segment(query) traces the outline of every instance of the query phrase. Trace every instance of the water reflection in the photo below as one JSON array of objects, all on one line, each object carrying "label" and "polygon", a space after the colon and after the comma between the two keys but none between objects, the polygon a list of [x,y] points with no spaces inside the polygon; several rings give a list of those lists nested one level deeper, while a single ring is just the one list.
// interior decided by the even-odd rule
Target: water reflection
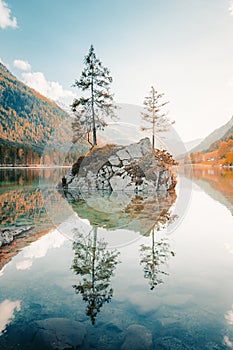
[{"label": "water reflection", "polygon": [[59,168],[0,168],[0,187],[5,187],[10,185],[14,186],[33,185],[38,185],[40,180],[44,179],[43,180],[44,183],[56,184],[61,177],[67,172],[67,167],[63,167]]},{"label": "water reflection", "polygon": [[[123,230],[138,232],[138,237],[142,236],[151,237],[151,245],[140,245],[139,263],[143,266],[144,276],[149,282],[151,291],[159,284],[163,282],[162,276],[167,274],[162,266],[167,262],[170,257],[176,255],[170,249],[169,240],[164,238],[158,241],[156,235],[159,231],[163,230],[177,218],[171,214],[171,208],[176,198],[175,193],[156,193],[144,196],[131,193],[117,192],[108,193],[104,192],[97,192],[83,193],[76,191],[65,191],[64,194],[73,209],[81,219],[87,219],[92,227],[88,233],[81,232],[80,228],[75,228],[73,247],[75,254],[72,266],[73,270],[78,277],[78,283],[73,286],[77,294],[81,294],[83,299],[87,303],[86,314],[90,317],[92,324],[95,324],[95,319],[103,304],[110,302],[113,296],[113,289],[111,285],[111,277],[118,263],[119,251],[115,250],[109,250],[109,237],[108,232],[113,231],[117,231],[117,236]],[[101,228],[100,233],[101,238],[98,238],[98,228]]]},{"label": "water reflection", "polygon": [[[10,227],[32,225],[33,229],[28,236],[17,238],[17,245],[7,247],[7,254],[1,247],[0,256],[0,268],[23,248],[24,252],[15,266],[16,272],[25,273],[31,269],[36,258],[45,256],[44,250],[35,242],[27,249],[23,247],[37,240],[52,226],[50,218],[59,218],[58,223],[69,222],[69,216],[64,207],[64,201],[79,220],[79,224],[75,225],[75,231],[72,237],[74,255],[72,265],[72,269],[77,279],[72,283],[75,292],[81,296],[86,306],[86,314],[94,325],[96,318],[103,306],[111,301],[113,297],[112,279],[116,268],[120,261],[120,254],[118,250],[110,248],[109,239],[111,233],[116,237],[122,237],[124,244],[128,244],[127,237],[129,233],[137,239],[145,235],[145,242],[151,237],[152,241],[151,245],[142,246],[138,258],[138,266],[142,265],[144,270],[144,276],[149,282],[151,289],[158,285],[164,271],[162,267],[172,254],[169,247],[169,240],[156,242],[156,234],[172,222],[171,209],[176,199],[176,193],[158,193],[143,195],[138,195],[133,193],[115,192],[110,193],[100,192],[83,193],[76,191],[64,191],[62,199],[61,193],[50,185],[46,186],[39,190],[37,185],[38,179],[38,170],[33,171],[29,169],[21,170],[7,170],[5,176],[6,182],[2,182],[0,188],[0,207],[2,214],[1,227]],[[52,169],[46,169],[43,173],[45,184],[53,183],[54,179],[61,176],[59,172],[55,175]],[[80,223],[83,218],[88,224],[88,230],[82,230]],[[58,246],[59,238],[56,232],[54,232],[54,241]],[[51,234],[44,237],[43,242],[47,241]]]},{"label": "water reflection", "polygon": [[38,182],[39,170],[33,169],[21,169],[17,168],[13,169],[7,169],[1,169],[0,172],[0,183],[1,187],[6,186],[10,184],[15,185],[34,184]]},{"label": "water reflection", "polygon": [[229,338],[228,336],[224,336],[223,340],[223,344],[230,348],[233,348],[233,343]]},{"label": "water reflection", "polygon": [[[38,186],[40,176],[44,178],[48,183],[52,184],[56,183],[57,179],[66,169],[0,169],[0,201],[1,221],[0,223],[2,228],[6,228],[31,225],[41,227],[44,223],[49,221],[49,219],[44,206],[44,199]],[[54,192],[48,190],[46,199],[52,203]],[[59,196],[56,193],[56,199],[58,203]],[[48,189],[53,186],[49,185]],[[51,227],[51,224],[46,226]]]},{"label": "water reflection", "polygon": [[21,304],[20,300],[12,301],[11,301],[7,299],[0,303],[0,336],[4,331],[6,328],[6,327],[11,321],[14,317],[15,310],[16,311],[20,311],[21,309]]},{"label": "water reflection", "polygon": [[16,187],[18,188],[1,193],[0,194],[1,225],[3,227],[18,226],[31,224],[32,225],[36,225],[42,222],[46,215],[45,210],[43,204],[43,200],[41,196],[40,192],[37,188],[33,187]]},{"label": "water reflection", "polygon": [[12,259],[20,250],[34,241],[38,240],[42,236],[46,234],[53,226],[46,212],[41,194],[38,188],[33,186],[24,186],[20,187],[19,186],[8,189],[7,191],[0,192],[0,210],[1,214],[0,223],[0,233],[2,229],[12,229],[31,226],[31,229],[15,237],[13,241],[10,245],[2,245],[0,249],[0,269],[2,269],[6,263]]},{"label": "water reflection", "polygon": [[216,200],[223,205],[229,209],[233,216],[233,169],[228,169],[213,167],[203,167],[199,166],[197,167],[193,166],[192,168],[188,167],[185,167],[179,171],[184,172],[184,176],[191,178],[199,186],[209,195],[215,200]]},{"label": "water reflection", "polygon": [[175,256],[174,252],[170,250],[169,240],[164,238],[157,241],[156,240],[155,234],[166,227],[170,223],[175,220],[176,217],[172,215],[168,212],[164,212],[164,214],[160,216],[150,233],[151,239],[151,245],[142,244],[140,248],[140,263],[143,267],[144,275],[145,279],[147,279],[151,290],[153,290],[159,284],[163,283],[162,275],[168,275],[168,273],[162,268],[167,261],[168,261],[171,256]]},{"label": "water reflection", "polygon": [[[12,229],[31,226],[31,229],[15,238],[12,244],[0,246],[0,269],[16,255],[24,247],[37,240],[48,232],[53,226],[44,206],[44,199],[38,186],[40,175],[45,177],[46,181],[52,184],[60,176],[64,169],[12,169],[6,168],[8,169],[0,169],[0,210],[1,214],[0,221],[0,229]],[[54,202],[54,191],[47,191],[47,199]],[[55,202],[58,202],[59,196],[56,194]],[[20,267],[26,267],[26,263]]]},{"label": "water reflection", "polygon": [[71,205],[73,210],[78,214],[79,218],[86,219],[89,221],[90,225],[101,227],[107,230],[125,229],[140,233],[142,235],[149,235],[156,223],[164,221],[171,223],[171,220],[166,216],[174,203],[176,199],[176,192],[161,192],[145,195],[137,195],[133,193],[117,192],[104,192],[99,191],[86,193],[82,193],[77,191],[64,191],[64,194],[68,201]]},{"label": "water reflection", "polygon": [[233,325],[233,309],[229,310],[228,310],[225,315],[225,318],[227,322],[229,325]]},{"label": "water reflection", "polygon": [[[95,319],[95,326],[91,327],[90,316],[86,317],[84,308],[88,307],[88,301],[83,301],[81,291],[77,295],[72,285],[83,285],[86,275],[76,274],[70,268],[76,252],[72,250],[73,241],[67,241],[58,249],[50,249],[46,255],[40,253],[40,247],[32,243],[33,251],[26,249],[12,259],[12,263],[7,265],[4,271],[0,272],[1,278],[1,287],[0,316],[3,333],[0,338],[0,348],[24,350],[54,348],[115,349],[134,348],[138,345],[137,339],[147,339],[147,334],[151,332],[154,349],[229,349],[233,346],[232,303],[233,282],[232,277],[233,240],[232,233],[232,218],[227,211],[195,186],[189,215],[173,236],[167,236],[170,246],[175,245],[176,257],[159,265],[161,271],[170,272],[169,278],[163,274],[159,277],[167,283],[157,284],[151,293],[149,286],[150,278],[143,278],[143,268],[140,244],[150,247],[148,254],[152,255],[153,239],[153,231],[142,237],[138,229],[137,236],[141,238],[120,250],[122,255],[116,258],[122,261],[117,265],[110,278],[106,298],[112,287],[111,304],[103,303]],[[143,205],[149,198],[134,197],[124,204],[120,218],[120,210],[115,207],[114,201],[109,202],[109,215],[102,214],[100,206],[92,214],[100,212],[106,220],[97,227],[97,242],[102,237],[107,239],[110,229],[103,229],[103,225],[108,227],[115,222],[114,236],[127,234],[127,216],[132,218],[128,222],[129,227],[133,228],[132,219],[135,224],[138,217],[143,217]],[[92,202],[84,203],[86,196],[80,197],[80,203],[83,203],[83,208],[79,208],[80,215],[85,218],[85,208],[89,211]],[[146,227],[141,233],[153,228],[153,221],[145,212],[144,222]],[[162,234],[154,229],[154,255],[160,252],[156,245]],[[5,299],[11,302],[19,302],[18,309],[8,303],[10,313],[7,314]],[[48,194],[55,211],[59,197]],[[126,229],[118,227],[118,217],[122,221],[124,216]],[[157,202],[160,207],[157,214],[162,213],[162,203]],[[139,331],[138,337],[132,331],[132,327]],[[91,215],[93,223],[99,218]],[[29,271],[29,260],[34,261]],[[12,192],[12,186],[3,190]],[[90,235],[93,243],[94,229]],[[82,241],[76,235],[75,242]],[[106,283],[100,280],[96,285]],[[86,224],[88,220],[79,220]],[[87,282],[92,278],[88,275]],[[38,259],[39,254],[44,258]],[[168,247],[168,252],[173,250]],[[116,218],[114,222],[114,211]],[[169,271],[166,266],[168,262]],[[106,245],[106,250],[110,250]]]},{"label": "water reflection", "polygon": [[107,243],[102,239],[98,239],[97,234],[97,227],[93,227],[93,230],[86,236],[76,230],[76,240],[73,244],[73,247],[75,254],[72,266],[73,271],[78,277],[78,283],[72,286],[77,294],[81,293],[83,300],[87,303],[86,312],[87,316],[89,316],[93,325],[94,325],[97,314],[105,303],[109,303],[113,295],[113,290],[110,279],[119,261],[118,258],[119,252],[115,250],[107,250]]}]

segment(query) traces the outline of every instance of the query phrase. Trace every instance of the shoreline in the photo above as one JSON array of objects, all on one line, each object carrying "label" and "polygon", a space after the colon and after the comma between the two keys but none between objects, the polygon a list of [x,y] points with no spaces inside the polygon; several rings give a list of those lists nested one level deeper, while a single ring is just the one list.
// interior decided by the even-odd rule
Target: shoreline
[{"label": "shoreline", "polygon": [[178,167],[185,168],[185,167],[190,168],[212,168],[221,170],[226,169],[232,169],[233,171],[233,166],[222,166],[210,164],[204,164],[198,163],[196,164],[179,164]]},{"label": "shoreline", "polygon": [[[8,244],[4,245],[0,247],[0,272],[9,261],[16,255],[25,247],[36,241],[43,236],[56,229],[55,225],[51,225],[51,227],[43,230],[39,232],[35,232],[34,234],[31,234],[26,235],[26,233],[18,236],[16,236],[14,240]],[[32,233],[33,233],[33,227],[32,229]]]},{"label": "shoreline", "polygon": [[46,169],[63,168],[69,168],[73,166],[71,165],[66,165],[68,166],[60,165],[56,165],[40,166],[1,166],[0,164],[0,169]]}]

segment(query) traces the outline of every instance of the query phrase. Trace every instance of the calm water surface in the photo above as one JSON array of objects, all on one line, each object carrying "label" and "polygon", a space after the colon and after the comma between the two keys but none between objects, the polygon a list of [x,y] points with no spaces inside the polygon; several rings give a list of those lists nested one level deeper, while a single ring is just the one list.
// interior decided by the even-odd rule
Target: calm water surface
[{"label": "calm water surface", "polygon": [[53,188],[64,169],[49,169],[43,170],[19,169],[0,170],[0,192],[1,228],[17,227],[29,225],[33,227],[27,234],[15,240],[14,245],[0,249],[0,349],[104,349],[197,349],[233,349],[233,227],[232,223],[233,203],[233,171],[196,168],[192,173],[187,169],[180,173],[180,179],[185,175],[187,186],[193,185],[191,202],[186,213],[176,208],[176,204],[182,192],[178,186],[176,195],[136,196],[121,194],[83,194],[72,192],[60,193]]}]

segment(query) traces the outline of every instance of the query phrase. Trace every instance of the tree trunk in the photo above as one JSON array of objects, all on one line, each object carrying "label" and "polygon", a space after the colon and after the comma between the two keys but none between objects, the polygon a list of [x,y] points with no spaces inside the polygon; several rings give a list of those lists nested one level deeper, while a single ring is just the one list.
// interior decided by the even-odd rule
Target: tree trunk
[{"label": "tree trunk", "polygon": [[97,234],[97,227],[93,227],[93,230],[94,236],[92,250],[92,291],[94,295],[95,292],[95,266],[96,254],[96,250]]},{"label": "tree trunk", "polygon": [[154,237],[155,233],[154,229],[155,230],[153,227],[152,234],[152,283],[151,290],[155,289],[154,288],[155,280],[154,282],[155,276],[155,269],[156,263],[155,248],[155,242]]},{"label": "tree trunk", "polygon": [[155,146],[155,125],[154,116],[153,118],[153,125],[152,140],[152,150],[154,150]]},{"label": "tree trunk", "polygon": [[93,144],[94,146],[97,145],[97,141],[96,128],[95,121],[94,104],[94,89],[93,76],[94,72],[93,71],[93,67],[92,69],[92,73],[91,90],[91,100],[92,116],[92,120],[93,136]]}]

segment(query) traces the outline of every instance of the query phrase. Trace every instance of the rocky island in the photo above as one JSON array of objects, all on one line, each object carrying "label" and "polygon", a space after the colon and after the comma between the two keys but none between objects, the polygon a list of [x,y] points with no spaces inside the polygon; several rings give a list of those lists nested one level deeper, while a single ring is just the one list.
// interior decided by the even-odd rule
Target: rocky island
[{"label": "rocky island", "polygon": [[101,147],[95,147],[84,156],[80,157],[77,162],[73,164],[72,168],[65,176],[62,180],[59,186],[68,189],[76,189],[84,192],[93,190],[121,191],[139,193],[147,193],[161,191],[169,191],[173,190],[176,184],[176,180],[166,163],[175,164],[175,162],[167,151],[153,150],[149,138],[143,138],[138,143],[134,143],[127,146],[109,145]]}]

